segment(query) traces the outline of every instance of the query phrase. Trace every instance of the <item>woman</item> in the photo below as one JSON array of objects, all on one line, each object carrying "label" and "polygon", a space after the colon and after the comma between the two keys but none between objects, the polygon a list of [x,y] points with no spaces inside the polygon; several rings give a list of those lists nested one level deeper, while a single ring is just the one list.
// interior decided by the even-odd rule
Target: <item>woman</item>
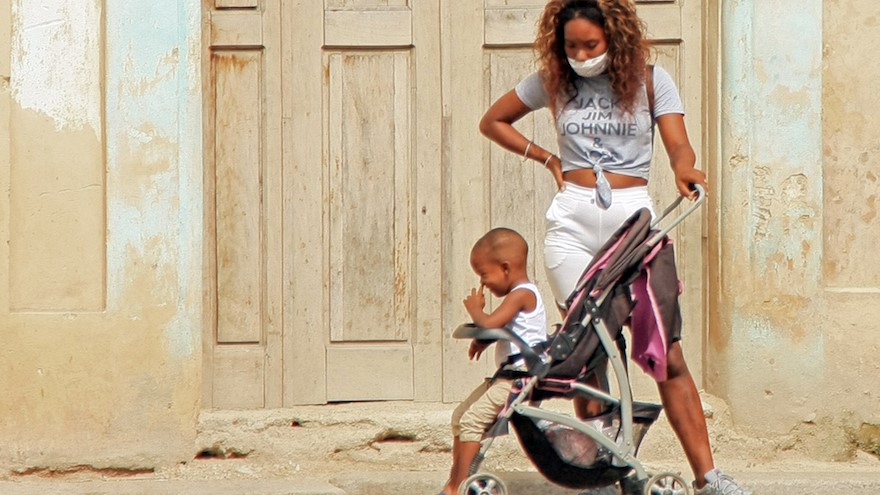
[{"label": "woman", "polygon": [[[547,4],[539,24],[536,45],[540,69],[495,102],[481,119],[480,130],[485,136],[506,149],[542,164],[552,175],[559,189],[547,212],[547,230],[545,240],[545,267],[556,302],[563,304],[595,252],[626,218],[641,207],[652,209],[647,187],[655,122],[667,153],[680,195],[691,196],[691,184],[707,185],[704,173],[695,168],[696,157],[687,135],[680,96],[669,74],[661,68],[647,65],[649,51],[642,23],[631,0],[552,0]],[[668,379],[657,384],[671,426],[680,440],[694,474],[696,495],[747,494],[735,481],[715,468],[699,395],[685,362],[678,339],[668,349]],[[511,125],[527,114],[543,107],[551,109],[558,132],[558,157],[521,134]],[[596,404],[581,400],[574,403],[579,416],[585,417],[596,414]],[[646,85],[646,80],[652,80],[651,92]]]}]

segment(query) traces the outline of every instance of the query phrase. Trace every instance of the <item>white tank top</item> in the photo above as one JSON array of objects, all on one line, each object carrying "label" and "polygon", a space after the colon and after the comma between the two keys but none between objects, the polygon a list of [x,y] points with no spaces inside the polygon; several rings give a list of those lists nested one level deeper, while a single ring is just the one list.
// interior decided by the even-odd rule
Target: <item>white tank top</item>
[{"label": "white tank top", "polygon": [[[519,312],[512,321],[505,326],[521,338],[531,347],[547,340],[547,324],[545,307],[540,293],[536,285],[532,283],[523,283],[512,290],[525,289],[533,292],[536,298],[535,308],[530,312]],[[495,355],[496,367],[500,367],[509,355],[520,353],[519,347],[512,343],[500,341],[496,344]],[[523,364],[518,361],[517,366]]]}]

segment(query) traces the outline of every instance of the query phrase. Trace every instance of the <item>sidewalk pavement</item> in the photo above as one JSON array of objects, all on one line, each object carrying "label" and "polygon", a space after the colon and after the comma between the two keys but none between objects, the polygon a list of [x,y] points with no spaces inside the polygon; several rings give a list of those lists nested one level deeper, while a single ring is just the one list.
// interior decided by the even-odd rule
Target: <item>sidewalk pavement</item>
[{"label": "sidewalk pavement", "polygon": [[[79,466],[66,474],[8,475],[0,478],[0,495],[435,495],[445,481],[450,460],[449,417],[454,404],[400,403],[359,403],[324,406],[304,406],[280,410],[203,412],[192,460],[150,471],[124,465],[105,471]],[[826,462],[803,456],[798,446],[814,439],[795,437],[776,439],[745,437],[729,423],[723,402],[704,395],[704,406],[716,463],[757,495],[874,495],[880,493],[880,460],[875,455],[857,451],[844,462]],[[575,495],[578,491],[561,488],[546,481],[529,463],[513,435],[496,439],[480,471],[493,473],[506,484],[508,494]],[[643,441],[638,457],[650,472],[670,471],[682,473],[686,481],[692,479],[678,443],[662,415]],[[822,447],[831,453],[835,444],[822,438]],[[117,474],[127,469],[136,474],[121,479]],[[614,495],[613,491],[604,490],[601,495]],[[557,407],[570,408],[564,401]]]},{"label": "sidewalk pavement", "polygon": [[[267,479],[237,480],[158,480],[136,479],[109,481],[73,481],[33,480],[0,482],[0,494],[7,495],[390,495],[394,494],[433,495],[446,477],[444,472],[386,472],[339,473],[327,479],[300,478],[287,480]],[[880,492],[880,473],[850,473],[845,475],[837,472],[789,473],[748,472],[737,478],[759,495],[827,495],[831,494],[874,495]],[[496,473],[507,486],[509,494],[575,495],[579,491],[566,489],[550,484],[536,473]],[[618,492],[602,491],[603,495]]]}]

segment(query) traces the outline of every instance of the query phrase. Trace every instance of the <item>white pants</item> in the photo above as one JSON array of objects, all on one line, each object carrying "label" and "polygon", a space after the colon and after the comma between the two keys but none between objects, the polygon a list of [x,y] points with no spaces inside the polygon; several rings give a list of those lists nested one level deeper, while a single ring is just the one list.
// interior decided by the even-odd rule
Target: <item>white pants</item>
[{"label": "white pants", "polygon": [[612,193],[612,204],[606,211],[597,206],[595,189],[580,186],[566,182],[564,191],[558,191],[546,213],[546,231],[544,257],[546,273],[554,296],[558,304],[563,305],[575,287],[584,270],[597,252],[624,221],[640,208],[648,208],[653,213],[652,203],[646,186],[616,189]]}]

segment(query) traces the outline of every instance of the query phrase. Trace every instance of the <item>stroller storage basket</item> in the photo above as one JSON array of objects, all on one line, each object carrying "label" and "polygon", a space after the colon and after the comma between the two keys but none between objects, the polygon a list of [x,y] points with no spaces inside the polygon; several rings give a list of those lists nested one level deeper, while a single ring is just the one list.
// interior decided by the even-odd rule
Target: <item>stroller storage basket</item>
[{"label": "stroller storage basket", "polygon": [[[541,474],[550,481],[565,487],[577,489],[593,488],[610,485],[622,479],[632,471],[632,466],[614,466],[612,453],[600,445],[586,433],[581,430],[542,419],[538,419],[514,413],[511,420],[522,448]],[[659,405],[636,402],[633,406],[633,440],[636,450],[650,427],[657,419],[662,409]],[[623,440],[620,421],[621,415],[618,407],[614,407],[602,415],[582,420],[585,428],[591,428],[618,443]]]}]

